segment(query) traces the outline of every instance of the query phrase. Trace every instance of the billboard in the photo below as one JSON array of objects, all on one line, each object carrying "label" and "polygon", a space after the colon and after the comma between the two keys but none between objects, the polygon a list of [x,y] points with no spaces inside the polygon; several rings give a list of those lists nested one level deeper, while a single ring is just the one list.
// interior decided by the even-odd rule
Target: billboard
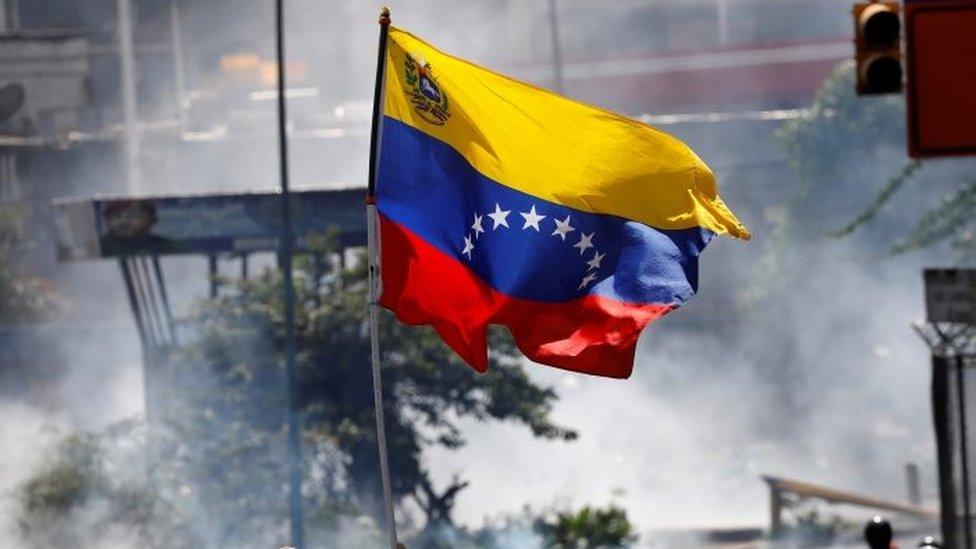
[{"label": "billboard", "polygon": [[[243,193],[126,198],[100,198],[77,200],[59,200],[54,203],[58,260],[74,260],[146,255],[245,253],[278,250],[281,225],[280,195],[276,193]],[[291,208],[296,251],[308,251],[310,242],[316,237],[336,230],[343,247],[362,246],[366,243],[365,224],[364,189],[296,191],[292,193]]]},{"label": "billboard", "polygon": [[925,269],[924,274],[927,320],[931,322],[950,322],[968,324],[976,324],[976,269]]}]

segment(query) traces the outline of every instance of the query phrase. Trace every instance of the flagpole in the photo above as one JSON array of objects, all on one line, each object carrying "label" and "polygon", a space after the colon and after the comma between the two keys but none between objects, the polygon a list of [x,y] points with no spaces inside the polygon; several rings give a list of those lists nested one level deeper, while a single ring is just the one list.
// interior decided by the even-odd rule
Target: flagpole
[{"label": "flagpole", "polygon": [[295,549],[305,549],[301,492],[301,428],[298,414],[297,389],[297,372],[294,286],[292,269],[293,247],[288,160],[284,26],[284,13],[283,0],[276,0],[275,9],[277,69],[277,95],[282,227],[280,238],[280,267],[282,271],[284,291],[284,306],[287,404],[286,415],[288,435],[289,508],[291,544]]},{"label": "flagpole", "polygon": [[390,548],[395,549],[399,546],[394,512],[385,427],[378,335],[378,312],[381,287],[379,252],[379,220],[377,215],[375,194],[377,169],[381,147],[381,133],[384,92],[387,36],[390,23],[390,10],[384,6],[379,17],[380,33],[370,139],[370,150],[366,199],[369,267],[369,322],[371,346],[371,358],[377,439],[387,527]]}]

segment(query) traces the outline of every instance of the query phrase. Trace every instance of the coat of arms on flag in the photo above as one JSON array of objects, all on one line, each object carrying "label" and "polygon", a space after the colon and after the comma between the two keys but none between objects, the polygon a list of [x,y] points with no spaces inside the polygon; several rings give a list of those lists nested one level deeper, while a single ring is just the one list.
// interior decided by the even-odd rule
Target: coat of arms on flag
[{"label": "coat of arms on flag", "polygon": [[405,79],[407,86],[407,93],[415,109],[420,117],[431,124],[442,125],[449,118],[448,107],[448,97],[442,93],[436,82],[431,68],[421,55],[406,54],[404,58]]}]

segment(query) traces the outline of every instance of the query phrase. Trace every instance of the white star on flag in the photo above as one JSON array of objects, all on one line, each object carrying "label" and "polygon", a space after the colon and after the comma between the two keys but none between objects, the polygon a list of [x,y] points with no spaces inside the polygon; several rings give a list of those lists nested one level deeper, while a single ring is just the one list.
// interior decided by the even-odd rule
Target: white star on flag
[{"label": "white star on flag", "polygon": [[529,212],[518,212],[525,220],[523,230],[530,228],[530,227],[534,229],[538,232],[540,231],[539,222],[548,216],[537,214],[535,206],[533,205]]},{"label": "white star on flag", "polygon": [[596,279],[596,275],[592,273],[583,278],[581,283],[578,288],[578,290],[584,289],[586,287],[592,282]]},{"label": "white star on flag", "polygon": [[499,226],[505,226],[507,229],[509,226],[507,222],[507,215],[509,215],[511,211],[509,210],[501,210],[500,205],[496,203],[494,212],[487,215],[492,219],[494,224],[492,229],[496,231]]},{"label": "white star on flag", "polygon": [[591,233],[588,235],[585,233],[583,233],[579,242],[572,247],[580,249],[580,255],[582,256],[586,249],[593,247],[592,240],[595,233]]},{"label": "white star on flag", "polygon": [[480,235],[480,233],[484,233],[485,231],[483,228],[482,223],[483,215],[478,215],[476,212],[474,215],[474,222],[471,227],[474,232],[474,238],[477,239]]},{"label": "white star on flag", "polygon": [[466,235],[464,238],[464,249],[462,250],[462,254],[467,256],[470,261],[472,258],[472,252],[474,248],[471,237]]},{"label": "white star on flag", "polygon": [[595,251],[594,256],[591,260],[587,262],[588,270],[595,269],[599,269],[601,265],[602,260],[605,256],[605,254],[601,254],[599,251]]},{"label": "white star on flag", "polygon": [[569,232],[576,230],[569,224],[570,218],[568,214],[566,219],[562,221],[555,219],[554,220],[557,226],[555,230],[552,234],[552,236],[558,235],[565,242],[566,236]]}]

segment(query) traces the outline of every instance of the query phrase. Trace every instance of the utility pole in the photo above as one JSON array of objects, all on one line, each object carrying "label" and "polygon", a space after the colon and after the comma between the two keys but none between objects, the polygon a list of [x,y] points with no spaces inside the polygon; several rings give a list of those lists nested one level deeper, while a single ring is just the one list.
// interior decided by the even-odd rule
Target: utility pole
[{"label": "utility pole", "polygon": [[719,44],[723,46],[728,45],[729,41],[728,0],[716,0],[716,6],[718,26],[718,30]]},{"label": "utility pole", "polygon": [[186,89],[186,60],[182,34],[182,20],[180,0],[171,0],[170,6],[172,54],[173,58],[175,102],[181,130],[186,131],[186,114],[184,104]]},{"label": "utility pole", "polygon": [[548,4],[551,34],[553,73],[555,90],[561,94],[565,93],[563,75],[563,65],[558,21],[557,0],[549,0]]},{"label": "utility pole", "polygon": [[926,320],[912,326],[928,345],[932,353],[932,400],[939,466],[942,527],[947,547],[962,547],[974,549],[976,538],[973,529],[973,504],[971,490],[972,479],[970,475],[967,388],[971,383],[976,350],[976,269],[925,269]]},{"label": "utility pole", "polygon": [[0,30],[9,32],[18,30],[20,25],[19,18],[19,4],[18,0],[0,0]]},{"label": "utility pole", "polygon": [[277,95],[282,227],[280,238],[280,259],[284,290],[285,352],[286,363],[288,448],[289,496],[289,508],[292,546],[296,549],[304,549],[303,512],[301,494],[301,423],[298,415],[297,388],[297,373],[294,282],[292,273],[293,239],[289,177],[286,98],[286,74],[284,28],[284,11],[283,0],[275,0],[275,28],[277,63]]},{"label": "utility pole", "polygon": [[137,112],[136,83],[132,28],[131,0],[117,0],[118,33],[121,73],[121,89],[124,123],[125,172],[127,189],[130,194],[139,194],[142,190],[141,174],[139,168],[139,142]]}]

